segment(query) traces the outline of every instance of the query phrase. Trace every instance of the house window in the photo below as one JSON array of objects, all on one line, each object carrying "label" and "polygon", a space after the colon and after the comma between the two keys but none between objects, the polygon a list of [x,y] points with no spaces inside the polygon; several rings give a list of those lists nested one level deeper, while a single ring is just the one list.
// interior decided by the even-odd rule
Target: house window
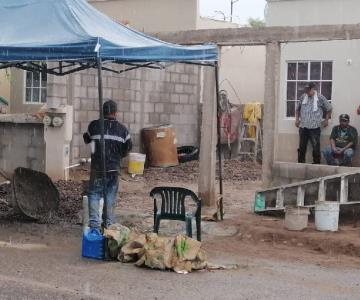
[{"label": "house window", "polygon": [[289,119],[295,117],[295,110],[297,103],[304,92],[305,85],[309,82],[313,82],[317,85],[317,89],[319,93],[325,96],[328,100],[332,101],[332,82],[333,62],[325,61],[301,61],[297,62],[287,62],[287,88],[286,115]]},{"label": "house window", "polygon": [[44,76],[41,72],[34,71],[36,72],[26,71],[25,90],[25,103],[31,104],[37,104],[46,103],[46,100],[47,76],[45,72]]}]

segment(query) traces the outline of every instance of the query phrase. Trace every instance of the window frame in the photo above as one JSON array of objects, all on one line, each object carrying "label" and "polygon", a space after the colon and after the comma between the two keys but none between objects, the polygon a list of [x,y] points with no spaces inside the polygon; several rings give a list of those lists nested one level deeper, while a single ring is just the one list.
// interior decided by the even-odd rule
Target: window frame
[{"label": "window frame", "polygon": [[[284,91],[285,105],[284,114],[285,120],[295,120],[295,116],[291,117],[287,116],[287,106],[288,102],[295,102],[295,110],[296,108],[296,104],[297,104],[299,100],[291,100],[287,99],[288,87],[288,82],[295,82],[296,84],[295,88],[295,92],[297,92],[297,83],[300,82],[316,82],[320,83],[320,87],[319,88],[321,89],[321,83],[324,82],[328,82],[332,83],[331,90],[331,99],[328,99],[331,104],[334,101],[333,96],[334,68],[334,61],[332,60],[328,60],[324,59],[326,60],[286,60],[285,63],[286,70],[285,79],[285,93]],[[307,75],[308,80],[299,80],[297,79],[293,80],[289,80],[288,77],[288,70],[289,72],[288,64],[290,63],[296,63],[296,75],[297,77],[298,69],[298,64],[301,63],[306,63],[308,64],[308,68]],[[322,77],[323,67],[323,63],[331,63],[332,65],[332,79],[330,80],[323,80]],[[320,63],[320,79],[316,80],[311,80],[311,63]],[[319,91],[321,94],[321,90]]]},{"label": "window frame", "polygon": [[[39,87],[34,87],[33,84],[33,77],[31,82],[32,86],[27,87],[27,73],[35,73],[32,71],[24,71],[23,74],[24,85],[23,86],[23,104],[28,105],[42,105],[46,104],[47,92],[47,76],[46,79],[46,86],[43,86],[42,83],[43,82],[42,77],[42,72],[38,72],[39,74]],[[35,88],[39,89],[39,102],[29,101],[27,101],[26,94],[26,92],[29,87],[31,90],[31,100],[33,100],[33,91]],[[43,90],[44,88],[46,91],[46,95],[45,102],[41,102]]]}]

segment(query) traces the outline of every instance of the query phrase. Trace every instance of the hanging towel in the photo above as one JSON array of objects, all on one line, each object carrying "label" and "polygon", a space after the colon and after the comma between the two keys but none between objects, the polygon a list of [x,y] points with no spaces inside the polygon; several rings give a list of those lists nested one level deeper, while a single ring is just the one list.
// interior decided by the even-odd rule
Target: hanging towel
[{"label": "hanging towel", "polygon": [[[316,91],[313,97],[313,112],[316,112],[318,109],[318,102],[319,100],[317,92]],[[307,104],[308,100],[309,102],[309,97],[306,93],[303,101],[302,104]]]}]

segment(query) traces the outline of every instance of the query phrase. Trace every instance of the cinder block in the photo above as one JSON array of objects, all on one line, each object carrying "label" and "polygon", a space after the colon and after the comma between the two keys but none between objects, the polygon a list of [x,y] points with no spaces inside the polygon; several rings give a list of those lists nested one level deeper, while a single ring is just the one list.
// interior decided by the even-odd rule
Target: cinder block
[{"label": "cinder block", "polygon": [[124,91],[123,89],[115,88],[117,89],[113,89],[113,100],[117,101],[122,100],[124,100]]},{"label": "cinder block", "polygon": [[118,77],[114,75],[115,76],[112,76],[107,79],[108,83],[108,87],[115,89],[118,89],[120,84],[119,83],[119,77]]},{"label": "cinder block", "polygon": [[180,95],[178,94],[171,94],[170,98],[170,102],[173,103],[180,103]]},{"label": "cinder block", "polygon": [[189,65],[185,65],[184,68],[184,72],[188,74],[193,74],[195,73],[194,68],[197,66]]},{"label": "cinder block", "polygon": [[132,134],[132,135],[140,132],[141,128],[140,124],[136,123],[132,123],[134,124],[130,124],[129,129]]},{"label": "cinder block", "polygon": [[170,82],[166,82],[164,85],[163,91],[169,93],[174,93],[176,88],[176,85],[174,83]]},{"label": "cinder block", "polygon": [[196,93],[194,91],[194,86],[192,85],[184,85],[183,87],[183,91],[188,94],[192,94]]},{"label": "cinder block", "polygon": [[164,112],[164,104],[162,103],[158,103],[156,104],[155,105],[155,112],[160,113]]},{"label": "cinder block", "polygon": [[50,84],[48,82],[47,89],[47,93],[48,97],[63,97],[63,98],[67,97],[67,90],[66,85],[62,84],[56,84],[58,83]]},{"label": "cinder block", "polygon": [[94,87],[95,85],[96,80],[94,75],[86,74],[82,74],[81,77],[81,85],[87,87]]},{"label": "cinder block", "polygon": [[163,103],[169,102],[171,97],[171,94],[170,93],[162,92],[164,93],[160,93],[160,101]]},{"label": "cinder block", "polygon": [[73,125],[73,134],[80,134],[81,132],[80,127],[80,123],[78,122],[74,122]]},{"label": "cinder block", "polygon": [[129,123],[134,123],[135,121],[135,114],[132,112],[124,112],[124,122]]},{"label": "cinder block", "polygon": [[176,104],[175,107],[175,112],[180,114],[184,112],[184,106],[180,104]]},{"label": "cinder block", "polygon": [[170,121],[170,115],[166,114],[160,114],[160,123],[164,124],[165,123],[169,123]]},{"label": "cinder block", "polygon": [[145,91],[153,91],[155,89],[155,85],[154,82],[150,81],[146,81],[145,84]]},{"label": "cinder block", "polygon": [[117,102],[118,106],[118,111],[126,112],[130,111],[130,103],[132,102],[128,101],[119,101]]},{"label": "cinder block", "polygon": [[112,94],[112,89],[110,88],[104,88],[103,91],[103,96],[104,100],[108,99],[112,99],[113,93]]},{"label": "cinder block", "polygon": [[150,113],[149,116],[149,122],[155,125],[160,123],[160,114],[156,113]]},{"label": "cinder block", "polygon": [[178,93],[183,93],[184,91],[184,86],[181,84],[176,84],[175,87],[175,92]]},{"label": "cinder block", "polygon": [[139,90],[141,89],[140,80],[131,80],[131,85],[130,85],[132,90]]},{"label": "cinder block", "polygon": [[171,82],[175,83],[179,83],[180,81],[180,74],[176,73],[172,73],[170,74]]},{"label": "cinder block", "polygon": [[98,88],[94,87],[88,87],[87,90],[87,94],[88,98],[93,99],[98,99],[99,95],[98,92]]},{"label": "cinder block", "polygon": [[125,77],[120,77],[119,80],[119,88],[124,89],[130,89],[131,87],[131,83],[130,79],[129,79]]},{"label": "cinder block", "polygon": [[135,99],[133,100],[140,101],[138,102],[142,101],[142,92],[140,91],[136,91],[135,95]]},{"label": "cinder block", "polygon": [[189,95],[189,104],[199,105],[200,104],[200,100],[197,94],[191,94],[193,95]]},{"label": "cinder block", "polygon": [[77,122],[83,122],[88,120],[87,118],[88,116],[86,111],[75,111],[74,114],[74,121]]},{"label": "cinder block", "polygon": [[85,87],[79,86],[75,86],[74,89],[73,97],[86,98],[87,96],[87,88]]},{"label": "cinder block", "polygon": [[88,111],[87,114],[87,119],[83,120],[84,121],[92,122],[90,121],[94,120],[99,119],[99,111]]},{"label": "cinder block", "polygon": [[185,83],[185,84],[189,83],[189,75],[185,74],[181,74],[180,79],[181,83]]},{"label": "cinder block", "polygon": [[141,122],[142,118],[142,114],[140,113],[135,113],[135,123],[138,124]]},{"label": "cinder block", "polygon": [[153,103],[145,103],[144,106],[144,112],[154,113],[153,112],[155,111],[155,107]]},{"label": "cinder block", "polygon": [[87,122],[81,122],[80,125],[80,130],[79,135],[80,133],[82,134],[88,131],[88,124],[89,126],[90,122],[85,121]]},{"label": "cinder block", "polygon": [[181,73],[187,72],[185,70],[186,65],[179,63],[177,63],[176,66],[176,72]]},{"label": "cinder block", "polygon": [[150,102],[155,103],[160,101],[160,93],[156,92],[153,92],[153,91],[149,93],[149,97],[148,98]]},{"label": "cinder block", "polygon": [[168,103],[164,103],[164,112],[170,114],[175,113],[176,104]]},{"label": "cinder block", "polygon": [[185,94],[181,94],[180,97],[180,103],[183,104],[188,104],[189,100],[188,102],[189,99],[189,96]]},{"label": "cinder block", "polygon": [[199,74],[201,69],[201,66],[194,66],[194,74]]},{"label": "cinder block", "polygon": [[171,114],[170,117],[170,122],[173,124],[178,124],[180,121],[180,116],[177,114]]},{"label": "cinder block", "polygon": [[81,74],[79,73],[74,73],[73,76],[73,83],[75,87],[77,87],[81,86]]},{"label": "cinder block", "polygon": [[198,75],[189,75],[189,83],[191,84],[195,84],[193,85],[200,83],[198,82],[199,80]]},{"label": "cinder block", "polygon": [[193,105],[183,105],[183,112],[187,114],[191,114],[195,111],[193,110],[196,109]]},{"label": "cinder block", "polygon": [[81,99],[81,104],[80,109],[83,110],[93,110],[95,109],[94,104],[94,100],[92,99]]},{"label": "cinder block", "polygon": [[140,112],[141,110],[141,103],[132,101],[130,106],[130,110],[133,112]]}]

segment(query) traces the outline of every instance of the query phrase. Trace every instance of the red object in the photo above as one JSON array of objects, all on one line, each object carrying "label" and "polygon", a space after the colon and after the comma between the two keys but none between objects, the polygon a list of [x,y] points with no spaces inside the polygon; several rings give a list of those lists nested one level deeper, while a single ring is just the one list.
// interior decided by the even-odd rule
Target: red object
[{"label": "red object", "polygon": [[221,144],[227,144],[228,142],[232,143],[236,141],[238,137],[240,121],[241,119],[241,111],[239,107],[233,107],[230,113],[226,112],[221,114],[220,117],[221,137]]}]

